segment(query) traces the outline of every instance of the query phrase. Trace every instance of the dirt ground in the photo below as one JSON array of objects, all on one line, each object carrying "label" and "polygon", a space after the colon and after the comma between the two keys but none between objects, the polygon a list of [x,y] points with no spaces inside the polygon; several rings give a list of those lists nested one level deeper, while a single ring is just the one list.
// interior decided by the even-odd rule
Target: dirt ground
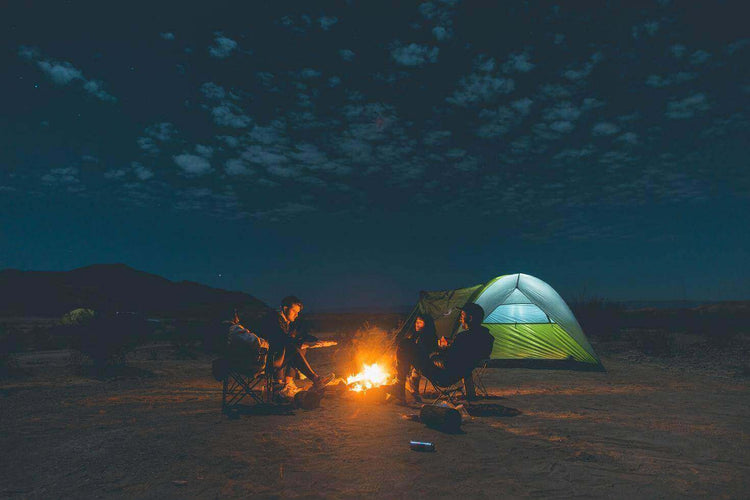
[{"label": "dirt ground", "polygon": [[[445,434],[403,417],[419,409],[328,396],[316,411],[295,410],[293,415],[244,415],[233,421],[220,413],[220,386],[210,375],[210,357],[180,361],[156,353],[130,363],[141,376],[102,381],[72,376],[65,352],[22,356],[21,363],[31,374],[0,382],[0,497],[37,498],[67,497],[210,498],[221,497],[286,498],[436,497],[493,498],[503,497],[746,498],[750,488],[747,432],[750,427],[750,393],[747,378],[693,372],[650,363],[603,356],[608,373],[517,370],[489,370],[486,380],[492,397],[481,401],[478,415],[463,423],[461,434]],[[409,439],[435,442],[436,453],[411,452]],[[311,354],[312,363],[333,368],[331,352]]]}]

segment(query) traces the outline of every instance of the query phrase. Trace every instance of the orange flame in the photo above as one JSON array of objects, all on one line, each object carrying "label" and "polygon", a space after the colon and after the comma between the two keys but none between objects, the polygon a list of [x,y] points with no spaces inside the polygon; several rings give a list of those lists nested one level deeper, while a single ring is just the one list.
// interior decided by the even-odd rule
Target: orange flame
[{"label": "orange flame", "polygon": [[348,377],[346,382],[350,390],[357,392],[361,392],[376,387],[377,387],[391,383],[392,376],[382,367],[376,363],[369,365],[365,364],[363,370],[357,374]]}]

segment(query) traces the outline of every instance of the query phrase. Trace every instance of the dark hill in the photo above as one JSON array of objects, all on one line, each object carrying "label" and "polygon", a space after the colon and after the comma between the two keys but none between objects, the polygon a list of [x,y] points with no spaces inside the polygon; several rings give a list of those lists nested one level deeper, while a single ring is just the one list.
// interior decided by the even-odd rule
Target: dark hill
[{"label": "dark hill", "polygon": [[136,270],[123,264],[97,264],[65,272],[23,271],[9,269],[0,271],[0,316],[59,316],[75,308],[84,307],[103,312],[127,311],[140,313],[156,318],[183,317],[207,319],[230,317],[233,309],[238,308],[248,315],[260,314],[268,308],[263,302],[246,293],[223,290],[188,281],[174,282],[159,276]]}]

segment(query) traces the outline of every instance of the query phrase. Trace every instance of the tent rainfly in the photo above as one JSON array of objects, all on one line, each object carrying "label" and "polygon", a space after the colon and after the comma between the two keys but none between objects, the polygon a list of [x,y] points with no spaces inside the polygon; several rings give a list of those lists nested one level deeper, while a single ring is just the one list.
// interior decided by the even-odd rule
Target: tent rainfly
[{"label": "tent rainfly", "polygon": [[459,307],[473,301],[485,310],[484,326],[488,328],[495,339],[491,356],[491,365],[501,367],[542,368],[604,371],[604,367],[585,336],[577,320],[563,299],[551,286],[539,279],[526,274],[517,273],[498,277],[485,284],[447,291],[421,292],[419,300],[398,336],[402,335],[411,327],[417,315],[421,313],[429,314],[435,321],[437,337],[453,338],[460,330]]}]

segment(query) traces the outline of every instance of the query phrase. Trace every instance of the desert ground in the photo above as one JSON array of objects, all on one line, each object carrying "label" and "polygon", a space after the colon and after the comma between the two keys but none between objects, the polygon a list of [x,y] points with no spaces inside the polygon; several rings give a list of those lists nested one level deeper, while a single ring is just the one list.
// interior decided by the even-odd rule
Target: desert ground
[{"label": "desert ground", "polygon": [[[177,359],[167,346],[152,346],[130,356],[128,373],[102,381],[72,374],[70,350],[19,354],[17,362],[26,375],[0,379],[0,496],[14,498],[96,498],[100,497],[177,498],[197,497],[290,498],[435,497],[496,498],[501,497],[746,498],[750,487],[747,432],[750,427],[750,396],[747,375],[638,358],[624,352],[602,355],[608,373],[531,370],[489,370],[485,379],[491,396],[475,403],[459,434],[443,434],[409,418],[420,409],[329,394],[317,410],[294,410],[292,414],[246,414],[232,420],[220,412],[221,387],[210,375],[211,357],[202,353],[195,359]],[[315,365],[337,371],[335,348],[315,350],[310,356]],[[419,453],[409,449],[410,439],[435,442],[435,453]]]}]

